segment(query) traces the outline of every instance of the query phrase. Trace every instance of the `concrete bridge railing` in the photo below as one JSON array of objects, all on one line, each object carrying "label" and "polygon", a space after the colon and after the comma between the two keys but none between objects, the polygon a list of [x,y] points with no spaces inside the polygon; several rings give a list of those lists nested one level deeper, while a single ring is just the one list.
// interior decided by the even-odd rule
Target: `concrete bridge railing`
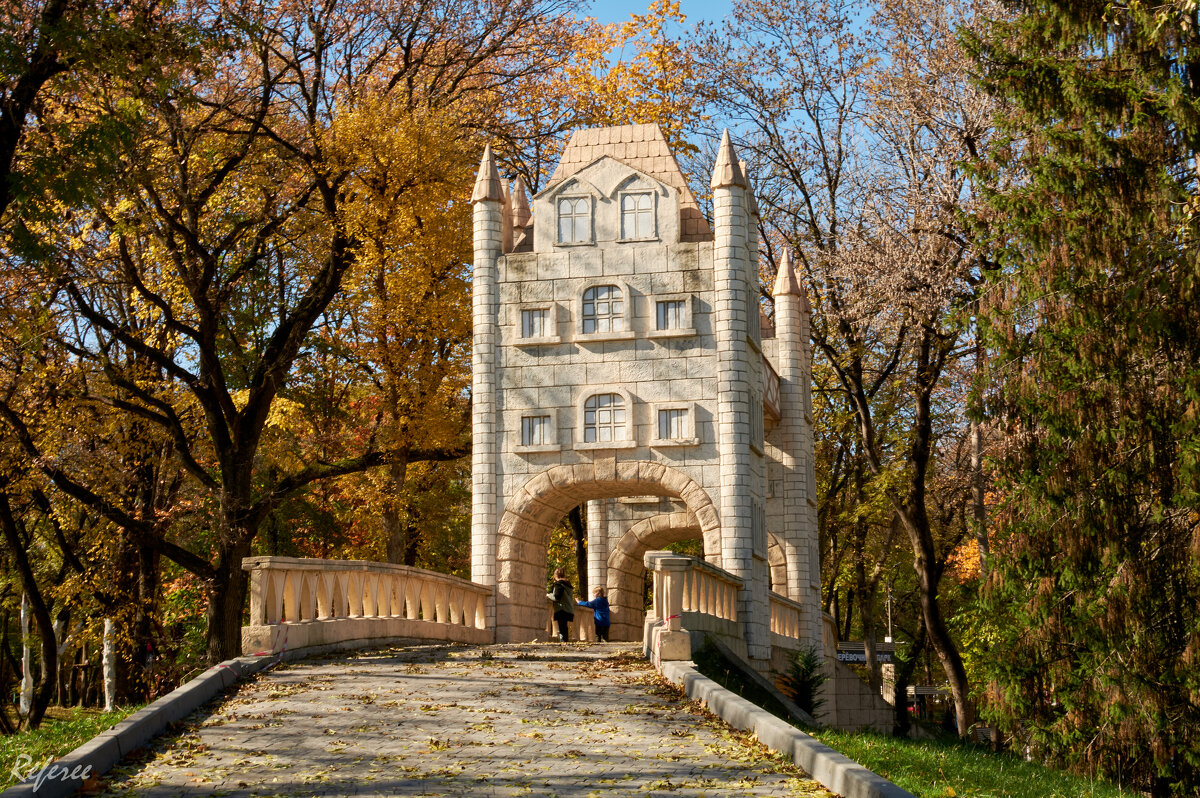
[{"label": "concrete bridge railing", "polygon": [[804,606],[777,593],[772,592],[769,597],[770,605],[770,630],[773,645],[796,649],[801,640]]},{"label": "concrete bridge railing", "polygon": [[[700,559],[677,555],[670,552],[654,551],[644,555],[645,566],[653,576],[654,605],[647,615],[644,640],[647,653],[659,660],[690,659],[693,635],[712,634],[741,656],[747,656],[737,613],[737,596],[743,584],[741,579]],[[803,606],[777,593],[770,593],[770,628],[773,649],[793,650],[799,647],[803,632]]]},{"label": "concrete bridge railing", "polygon": [[275,557],[250,557],[243,560],[242,569],[250,572],[250,624],[242,629],[242,652],[253,653],[303,649],[348,648],[370,641],[379,642],[392,638],[418,638],[475,643],[491,643],[495,635],[488,623],[494,598],[493,588],[448,575],[390,563]]},{"label": "concrete bridge railing", "polygon": [[657,660],[690,660],[692,651],[691,637],[692,633],[710,633],[732,642],[741,642],[737,611],[737,596],[744,583],[741,579],[700,559],[678,555],[671,552],[655,551],[644,554],[644,562],[653,579],[653,606],[647,614],[644,639],[647,652]]}]

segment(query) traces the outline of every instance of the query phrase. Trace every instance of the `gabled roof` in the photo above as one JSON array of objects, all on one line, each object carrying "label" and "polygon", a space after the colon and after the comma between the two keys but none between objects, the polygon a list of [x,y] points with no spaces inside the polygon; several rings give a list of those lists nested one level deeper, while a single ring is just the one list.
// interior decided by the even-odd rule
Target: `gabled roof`
[{"label": "gabled roof", "polygon": [[546,188],[550,188],[564,181],[602,157],[607,156],[644,173],[677,190],[679,195],[681,241],[706,241],[712,239],[712,233],[658,125],[654,123],[579,130],[573,134]]}]

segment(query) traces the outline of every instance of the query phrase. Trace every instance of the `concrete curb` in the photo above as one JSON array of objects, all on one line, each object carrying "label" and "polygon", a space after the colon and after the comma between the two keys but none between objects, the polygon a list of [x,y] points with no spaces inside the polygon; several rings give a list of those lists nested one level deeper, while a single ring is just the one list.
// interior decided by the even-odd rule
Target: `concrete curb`
[{"label": "concrete curb", "polygon": [[46,772],[40,786],[36,781],[20,783],[0,793],[0,798],[65,798],[74,794],[83,784],[82,771],[90,765],[90,776],[103,775],[125,757],[165,730],[169,724],[181,720],[200,706],[242,679],[261,670],[276,661],[275,656],[244,656],[219,663],[171,692],[163,696],[54,762]]},{"label": "concrete curb", "polygon": [[794,762],[830,791],[847,798],[915,798],[912,794],[876,774],[754,704],[727,690],[701,674],[690,661],[667,661],[660,664],[660,671],[665,678],[683,687],[688,697],[699,701],[736,729],[753,731],[761,742],[775,750],[792,757]]}]

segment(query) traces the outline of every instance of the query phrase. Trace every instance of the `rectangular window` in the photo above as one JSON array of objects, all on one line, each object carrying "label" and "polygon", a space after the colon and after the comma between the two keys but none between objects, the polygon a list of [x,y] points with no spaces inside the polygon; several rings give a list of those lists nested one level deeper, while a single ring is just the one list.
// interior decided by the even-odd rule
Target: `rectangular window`
[{"label": "rectangular window", "polygon": [[687,425],[688,410],[680,408],[658,410],[658,437],[662,440],[681,440],[688,437]]},{"label": "rectangular window", "polygon": [[657,301],[657,330],[665,330],[682,329],[684,321],[684,300]]},{"label": "rectangular window", "polygon": [[653,210],[653,196],[649,193],[632,193],[622,195],[621,200],[622,224],[622,239],[647,239],[655,236]]},{"label": "rectangular window", "polygon": [[528,416],[522,418],[521,435],[521,442],[523,446],[544,445],[550,443],[550,416],[544,415],[542,416]]},{"label": "rectangular window", "polygon": [[549,310],[543,309],[521,310],[521,338],[539,338],[548,336]]},{"label": "rectangular window", "polygon": [[588,243],[591,239],[590,199],[586,198],[563,198],[558,201],[559,243]]}]

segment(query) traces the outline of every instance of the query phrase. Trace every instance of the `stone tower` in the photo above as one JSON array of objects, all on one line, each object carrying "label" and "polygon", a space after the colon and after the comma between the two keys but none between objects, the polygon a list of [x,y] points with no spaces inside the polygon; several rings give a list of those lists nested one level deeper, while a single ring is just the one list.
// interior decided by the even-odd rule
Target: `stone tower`
[{"label": "stone tower", "polygon": [[748,657],[763,663],[770,657],[769,592],[773,590],[804,605],[806,629],[820,642],[821,624],[812,465],[806,301],[789,264],[781,269],[775,292],[777,336],[759,312],[757,203],[727,133],[712,172],[713,223],[710,229],[656,124],[576,131],[546,187],[527,201],[524,184],[502,182],[486,149],[474,191],[472,579],[497,586],[496,627],[499,641],[537,639],[546,627],[546,542],[548,531],[573,507],[587,504],[589,582],[609,587],[614,639],[642,637],[642,552],[682,540],[701,539],[705,558],[744,581],[737,607]]}]

